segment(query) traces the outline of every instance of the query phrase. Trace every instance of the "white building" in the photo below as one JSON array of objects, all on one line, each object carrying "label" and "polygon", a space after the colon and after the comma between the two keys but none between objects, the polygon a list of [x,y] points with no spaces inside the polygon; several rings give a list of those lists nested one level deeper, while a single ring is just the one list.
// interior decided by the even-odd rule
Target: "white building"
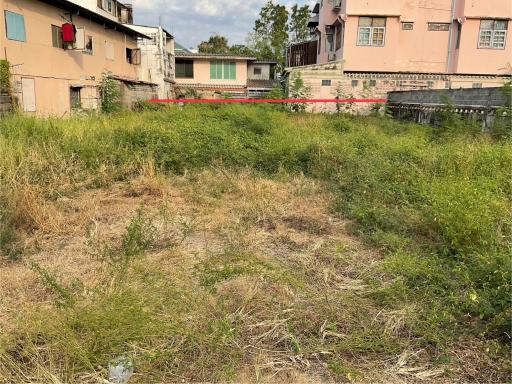
[{"label": "white building", "polygon": [[133,24],[133,14],[132,5],[128,4],[124,4],[117,0],[69,0],[72,2],[90,10],[102,16],[110,19],[117,22],[125,24]]},{"label": "white building", "polygon": [[151,38],[150,40],[146,39],[138,39],[138,46],[141,51],[140,80],[158,85],[158,95],[160,99],[166,99],[174,97],[175,71],[175,44],[173,36],[162,27],[154,27],[138,25],[130,25],[129,27]]}]

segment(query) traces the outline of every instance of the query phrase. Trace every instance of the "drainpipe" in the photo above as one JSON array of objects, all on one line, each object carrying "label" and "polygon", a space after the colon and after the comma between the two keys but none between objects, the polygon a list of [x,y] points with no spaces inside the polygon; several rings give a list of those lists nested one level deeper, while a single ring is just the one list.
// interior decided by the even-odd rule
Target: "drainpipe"
[{"label": "drainpipe", "polygon": [[446,68],[446,73],[449,73],[452,65],[453,55],[453,44],[454,22],[457,3],[457,0],[452,0],[451,10],[450,25],[449,39],[448,54]]}]

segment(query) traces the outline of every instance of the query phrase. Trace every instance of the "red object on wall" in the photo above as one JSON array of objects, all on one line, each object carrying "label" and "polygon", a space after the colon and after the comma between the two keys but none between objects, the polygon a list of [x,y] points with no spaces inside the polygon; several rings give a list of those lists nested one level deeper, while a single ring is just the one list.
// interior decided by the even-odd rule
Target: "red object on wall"
[{"label": "red object on wall", "polygon": [[67,43],[71,43],[75,42],[76,38],[76,30],[74,25],[70,23],[66,23],[62,25],[62,38],[63,42]]}]

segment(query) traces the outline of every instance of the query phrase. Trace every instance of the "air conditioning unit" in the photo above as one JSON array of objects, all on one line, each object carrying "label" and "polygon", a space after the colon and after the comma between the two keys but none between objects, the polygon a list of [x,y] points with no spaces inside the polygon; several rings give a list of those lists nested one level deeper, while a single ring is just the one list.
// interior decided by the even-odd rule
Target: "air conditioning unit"
[{"label": "air conditioning unit", "polygon": [[340,9],[342,6],[342,1],[344,0],[333,0],[333,9],[336,10]]},{"label": "air conditioning unit", "polygon": [[328,55],[328,61],[335,61],[336,59],[336,54],[333,52],[329,52]]}]

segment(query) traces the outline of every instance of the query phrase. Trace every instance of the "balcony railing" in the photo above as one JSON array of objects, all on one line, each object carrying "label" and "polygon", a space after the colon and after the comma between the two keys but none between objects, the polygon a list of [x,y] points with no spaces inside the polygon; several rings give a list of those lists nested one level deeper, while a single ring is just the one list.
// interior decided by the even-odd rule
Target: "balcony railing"
[{"label": "balcony railing", "polygon": [[317,46],[318,42],[315,40],[294,44],[288,47],[287,52],[287,58],[286,67],[295,67],[316,64],[317,58]]}]

